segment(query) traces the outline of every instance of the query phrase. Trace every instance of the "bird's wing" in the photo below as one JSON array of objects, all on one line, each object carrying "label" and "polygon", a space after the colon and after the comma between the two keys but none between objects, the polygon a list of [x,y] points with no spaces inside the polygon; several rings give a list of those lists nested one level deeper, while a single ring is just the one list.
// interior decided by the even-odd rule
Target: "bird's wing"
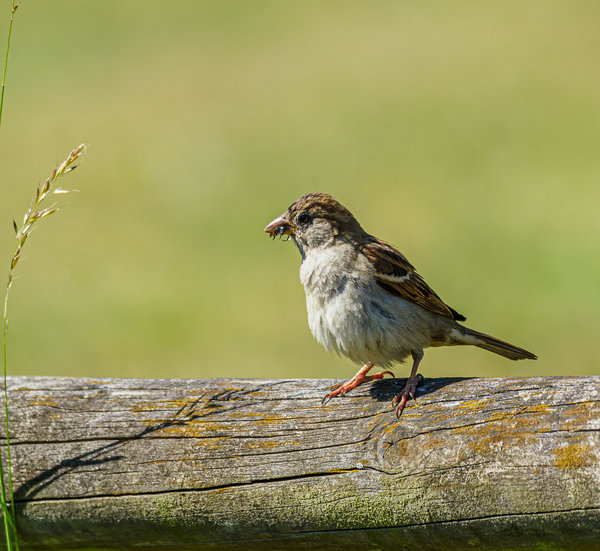
[{"label": "bird's wing", "polygon": [[444,303],[440,298],[427,284],[403,255],[392,246],[378,239],[372,241],[362,246],[362,252],[375,268],[377,283],[385,290],[391,294],[412,302],[431,312],[460,321],[466,320],[466,318]]}]

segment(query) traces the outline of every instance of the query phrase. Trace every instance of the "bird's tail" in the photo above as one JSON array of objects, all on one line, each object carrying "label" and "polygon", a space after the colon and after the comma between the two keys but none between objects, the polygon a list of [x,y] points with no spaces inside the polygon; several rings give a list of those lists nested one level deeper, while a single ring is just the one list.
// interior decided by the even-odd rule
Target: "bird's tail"
[{"label": "bird's tail", "polygon": [[513,360],[530,359],[537,359],[536,355],[524,349],[511,344],[491,336],[459,325],[463,338],[461,344],[470,344],[500,355]]}]

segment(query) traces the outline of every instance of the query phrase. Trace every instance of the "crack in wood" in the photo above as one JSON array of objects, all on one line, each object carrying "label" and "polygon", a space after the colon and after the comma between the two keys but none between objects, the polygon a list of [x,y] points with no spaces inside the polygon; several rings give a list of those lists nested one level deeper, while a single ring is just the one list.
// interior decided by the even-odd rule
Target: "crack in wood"
[{"label": "crack in wood", "polygon": [[169,490],[165,490],[150,492],[142,492],[133,494],[129,493],[118,493],[91,495],[80,497],[61,497],[51,498],[47,497],[40,499],[29,499],[25,500],[15,499],[15,504],[25,504],[29,502],[35,502],[39,503],[65,501],[72,501],[93,500],[111,498],[138,497],[184,493],[200,493],[218,491],[247,486],[269,484],[275,484],[295,481],[307,479],[342,475],[349,473],[356,472],[361,469],[338,469],[331,471],[308,473],[285,477],[261,479],[255,479],[245,482],[239,482],[212,486],[201,488],[180,488]]}]

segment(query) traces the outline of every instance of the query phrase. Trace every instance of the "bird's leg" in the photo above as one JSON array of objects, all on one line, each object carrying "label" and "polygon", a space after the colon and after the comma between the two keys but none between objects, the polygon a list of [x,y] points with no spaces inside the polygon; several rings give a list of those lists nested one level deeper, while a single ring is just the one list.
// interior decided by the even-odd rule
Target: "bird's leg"
[{"label": "bird's leg", "polygon": [[373,363],[369,362],[357,372],[353,378],[342,384],[335,385],[330,388],[331,392],[326,395],[322,400],[322,404],[326,403],[334,397],[338,395],[344,396],[349,391],[364,382],[368,382],[373,380],[382,379],[385,374],[389,374],[394,378],[394,374],[390,371],[383,371],[372,375],[368,375],[368,372],[374,367]]},{"label": "bird's leg", "polygon": [[399,418],[403,411],[407,401],[408,401],[409,397],[415,400],[415,395],[418,384],[425,379],[422,375],[417,373],[418,367],[424,355],[422,351],[412,351],[413,363],[410,376],[403,390],[393,399],[392,404],[393,408],[397,406],[396,413],[397,417]]}]

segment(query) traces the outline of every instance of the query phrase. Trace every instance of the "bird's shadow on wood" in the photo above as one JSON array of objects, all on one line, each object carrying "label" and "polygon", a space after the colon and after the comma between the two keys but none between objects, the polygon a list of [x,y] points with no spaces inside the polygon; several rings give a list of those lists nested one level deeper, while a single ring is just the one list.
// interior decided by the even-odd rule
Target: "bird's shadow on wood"
[{"label": "bird's shadow on wood", "polygon": [[[370,387],[370,393],[373,398],[378,401],[390,401],[404,389],[407,379],[403,378],[395,378],[393,379],[384,379],[374,382]],[[471,379],[473,377],[455,377],[451,378],[446,378],[424,379],[419,385],[415,396],[417,400],[421,397],[434,393],[446,386],[454,384]]]},{"label": "bird's shadow on wood", "polygon": [[211,415],[216,415],[244,407],[243,403],[236,406],[235,402],[250,394],[260,391],[266,388],[287,382],[288,381],[275,381],[241,390],[224,390],[214,395],[209,396],[203,395],[186,401],[176,413],[169,419],[159,423],[150,425],[137,433],[129,436],[120,438],[83,453],[62,460],[52,467],[43,471],[21,484],[14,492],[14,499],[17,512],[25,507],[29,501],[47,487],[54,483],[62,477],[78,469],[126,459],[126,455],[117,452],[132,441],[141,439],[166,428],[185,425],[194,420]]}]

